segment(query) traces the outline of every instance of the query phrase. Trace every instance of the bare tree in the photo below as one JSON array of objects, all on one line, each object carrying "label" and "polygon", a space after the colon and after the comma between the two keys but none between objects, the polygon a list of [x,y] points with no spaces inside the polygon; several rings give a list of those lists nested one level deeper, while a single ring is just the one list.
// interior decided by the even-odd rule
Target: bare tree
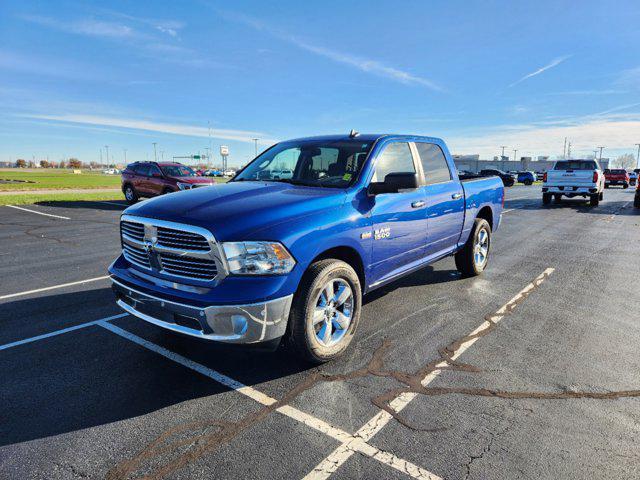
[{"label": "bare tree", "polygon": [[16,162],[16,167],[21,168],[25,168],[27,165],[26,161],[23,159],[18,159]]},{"label": "bare tree", "polygon": [[626,169],[624,170],[629,170],[633,169],[636,165],[636,160],[633,154],[624,154],[617,157],[615,161],[615,165],[619,168]]}]

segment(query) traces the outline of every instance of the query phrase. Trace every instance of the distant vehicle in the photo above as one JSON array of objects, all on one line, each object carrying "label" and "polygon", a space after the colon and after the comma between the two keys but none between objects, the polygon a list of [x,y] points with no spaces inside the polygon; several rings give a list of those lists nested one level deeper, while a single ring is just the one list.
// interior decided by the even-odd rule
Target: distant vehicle
[{"label": "distant vehicle", "polygon": [[542,196],[543,204],[550,204],[552,196],[559,203],[563,195],[572,198],[576,196],[589,197],[591,206],[597,206],[603,198],[603,192],[605,184],[605,178],[600,166],[596,160],[562,160],[556,162],[552,170],[546,172],[543,179]]},{"label": "distant vehicle", "polygon": [[609,188],[609,186],[614,185],[621,185],[624,189],[628,188],[630,184],[630,180],[629,175],[627,171],[623,169],[604,169],[605,183],[605,188]]},{"label": "distant vehicle", "polygon": [[136,162],[127,166],[122,173],[122,190],[128,203],[133,204],[141,197],[152,197],[182,190],[186,190],[198,187],[209,186],[216,183],[214,181],[197,175],[195,171],[189,167],[178,163]]},{"label": "distant vehicle", "polygon": [[231,177],[235,176],[236,172],[233,170],[228,170],[224,171],[224,176],[229,177]]},{"label": "distant vehicle", "polygon": [[283,170],[275,170],[271,172],[271,178],[274,179],[289,179],[293,178],[293,172],[294,171],[285,169]]},{"label": "distant vehicle", "polygon": [[537,171],[535,172],[536,176],[536,180],[538,181],[542,181],[544,177],[544,175],[546,171],[544,170],[542,171]]},{"label": "distant vehicle", "polygon": [[458,170],[458,175],[461,176],[471,176],[475,175],[474,172],[472,172],[468,170]]},{"label": "distant vehicle", "polygon": [[203,176],[218,177],[224,176],[220,170],[214,169],[209,169],[204,172]]},{"label": "distant vehicle", "polygon": [[516,175],[511,174],[497,169],[484,169],[479,172],[480,177],[495,176],[500,177],[503,182],[504,186],[509,187],[513,186],[516,181]]},{"label": "distant vehicle", "polygon": [[118,174],[119,172],[117,169],[113,168],[107,168],[102,171],[103,174],[114,175],[114,174]]},{"label": "distant vehicle", "polygon": [[636,182],[636,190],[634,200],[634,207],[640,209],[640,182]]},{"label": "distant vehicle", "polygon": [[517,179],[518,183],[522,183],[526,185],[532,185],[536,180],[536,176],[534,172],[530,171],[521,171],[517,173]]},{"label": "distant vehicle", "polygon": [[629,174],[630,185],[634,186],[635,185],[637,184],[638,178],[638,173],[634,172],[636,171],[630,171]]},{"label": "distant vehicle", "polygon": [[[351,135],[325,136],[280,142],[262,153],[224,187],[199,189],[166,196],[130,207],[121,215],[120,232],[122,255],[108,268],[118,305],[127,312],[164,329],[215,342],[258,344],[274,350],[283,339],[303,358],[314,363],[328,362],[343,353],[355,335],[364,295],[449,255],[454,257],[456,268],[466,277],[481,275],[491,260],[492,235],[500,225],[505,192],[501,181],[494,177],[461,182],[444,141],[411,135]],[[270,173],[286,160],[294,178],[262,181],[262,171]]]}]

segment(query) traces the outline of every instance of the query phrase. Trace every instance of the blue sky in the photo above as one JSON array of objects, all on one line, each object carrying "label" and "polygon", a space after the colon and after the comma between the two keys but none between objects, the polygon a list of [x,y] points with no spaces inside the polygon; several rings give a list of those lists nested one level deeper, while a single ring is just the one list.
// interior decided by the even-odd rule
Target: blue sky
[{"label": "blue sky", "polygon": [[101,147],[108,145],[113,160],[122,162],[125,148],[128,160],[153,159],[153,141],[166,158],[229,145],[231,164],[245,163],[254,153],[252,138],[260,138],[260,148],[291,137],[350,131],[414,133],[444,137],[453,153],[480,153],[484,158],[499,154],[502,144],[510,155],[560,155],[567,135],[575,155],[587,155],[600,145],[606,146],[604,157],[635,152],[634,143],[640,143],[640,2],[546,1],[438,1],[206,2],[55,2],[26,0],[0,3],[0,160],[78,157],[85,161],[98,160]]}]

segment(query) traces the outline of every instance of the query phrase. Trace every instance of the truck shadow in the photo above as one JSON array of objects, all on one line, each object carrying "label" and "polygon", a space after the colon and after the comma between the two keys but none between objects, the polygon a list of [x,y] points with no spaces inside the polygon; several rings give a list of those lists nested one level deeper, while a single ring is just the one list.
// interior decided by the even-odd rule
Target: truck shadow
[{"label": "truck shadow", "polygon": [[[215,396],[229,392],[228,388],[161,355],[98,325],[93,325],[0,351],[0,369],[3,373],[3,386],[0,392],[0,446],[44,438],[113,423],[153,413],[182,402],[207,397],[215,404]],[[165,349],[247,385],[260,385],[259,390],[275,398],[280,398],[317,368],[300,361],[284,348],[268,352],[237,346],[225,346],[171,333],[129,315],[109,322],[151,345],[156,349]],[[1,345],[104,318],[117,312],[110,287],[2,303],[2,326]],[[449,271],[435,271],[428,267],[365,296],[366,304],[399,288],[452,281],[457,278]],[[334,367],[340,368],[339,360]]]},{"label": "truck shadow", "polygon": [[548,210],[546,211],[565,209],[571,209],[579,213],[603,215],[640,216],[640,209],[634,208],[632,195],[628,200],[622,201],[605,201],[601,203],[596,207],[589,206],[589,203],[581,198],[567,199],[562,199],[560,203],[553,202],[547,205],[532,203],[519,207],[515,207],[521,210],[529,211]]},{"label": "truck shadow", "polygon": [[35,202],[34,205],[37,205],[56,208],[73,209],[99,210],[112,211],[121,211],[128,207],[128,204],[123,200],[112,200],[96,201],[80,200],[78,201],[45,201]]}]

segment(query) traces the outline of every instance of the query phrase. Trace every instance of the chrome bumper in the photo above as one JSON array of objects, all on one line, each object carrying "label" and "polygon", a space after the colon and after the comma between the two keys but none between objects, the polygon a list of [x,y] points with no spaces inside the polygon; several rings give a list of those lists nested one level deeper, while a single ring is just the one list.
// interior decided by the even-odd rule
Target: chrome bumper
[{"label": "chrome bumper", "polygon": [[170,301],[144,293],[111,278],[113,290],[117,298],[117,304],[128,313],[148,322],[169,330],[208,340],[228,343],[247,344],[269,341],[282,337],[285,332],[293,295],[259,303],[243,305],[218,305],[201,308]]}]

